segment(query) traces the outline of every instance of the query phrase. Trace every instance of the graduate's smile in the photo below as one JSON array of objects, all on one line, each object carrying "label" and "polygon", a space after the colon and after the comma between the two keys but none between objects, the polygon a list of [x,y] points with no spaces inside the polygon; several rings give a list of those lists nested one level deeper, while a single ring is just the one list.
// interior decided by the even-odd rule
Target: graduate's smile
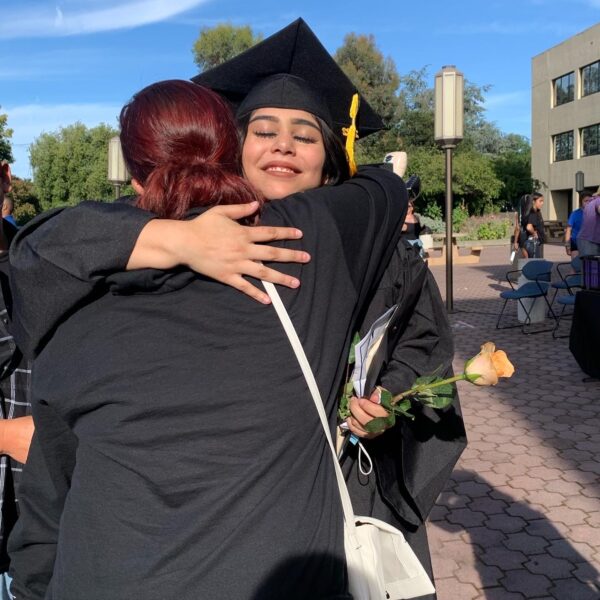
[{"label": "graduate's smile", "polygon": [[266,163],[268,164],[263,167],[263,171],[275,176],[285,176],[292,177],[302,172],[292,164],[276,161]]},{"label": "graduate's smile", "polygon": [[323,167],[325,160],[325,151],[320,127],[315,117],[308,112],[294,109],[262,108],[252,112],[242,152],[242,161],[245,178],[269,200],[282,198],[291,194],[318,187],[323,183]]}]

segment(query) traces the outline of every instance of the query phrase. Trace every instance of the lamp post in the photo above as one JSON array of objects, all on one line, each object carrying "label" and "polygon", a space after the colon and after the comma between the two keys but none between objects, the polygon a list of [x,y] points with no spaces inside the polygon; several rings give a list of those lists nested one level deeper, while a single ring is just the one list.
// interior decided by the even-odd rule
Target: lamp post
[{"label": "lamp post", "polygon": [[121,186],[129,181],[130,177],[124,159],[119,136],[115,136],[109,139],[108,154],[108,179],[115,189],[115,199],[119,198]]},{"label": "lamp post", "polygon": [[463,115],[464,79],[463,74],[453,66],[444,66],[435,76],[435,142],[445,150],[446,166],[446,186],[445,205],[446,227],[446,305],[448,313],[453,311],[452,213],[452,151],[463,137]]}]

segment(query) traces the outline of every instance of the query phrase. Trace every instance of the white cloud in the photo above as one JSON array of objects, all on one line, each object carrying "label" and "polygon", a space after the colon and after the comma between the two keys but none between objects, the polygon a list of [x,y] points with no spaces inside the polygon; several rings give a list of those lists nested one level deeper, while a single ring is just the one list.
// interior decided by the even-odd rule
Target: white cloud
[{"label": "white cloud", "polygon": [[8,115],[8,125],[13,131],[13,136],[11,140],[15,161],[13,165],[13,173],[20,177],[32,177],[29,165],[29,146],[40,134],[54,132],[61,128],[79,121],[90,128],[105,123],[116,128],[117,124],[116,120],[122,107],[121,105],[94,103],[91,104],[59,104],[55,105],[31,104],[12,107],[3,106],[1,111]]},{"label": "white cloud", "polygon": [[2,24],[0,28],[0,39],[36,37],[56,37],[88,34],[98,32],[132,28],[166,20],[207,2],[210,0],[141,0],[122,3],[114,0],[108,0],[99,8],[89,8],[90,1],[78,0],[74,2],[63,2],[62,6],[49,6],[45,3],[39,3],[33,8],[2,9]]}]

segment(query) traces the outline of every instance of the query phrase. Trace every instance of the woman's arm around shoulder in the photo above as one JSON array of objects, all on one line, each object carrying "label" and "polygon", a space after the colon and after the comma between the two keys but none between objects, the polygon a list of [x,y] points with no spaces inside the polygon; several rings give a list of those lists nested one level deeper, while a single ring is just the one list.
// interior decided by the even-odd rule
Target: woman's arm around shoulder
[{"label": "woman's arm around shoulder", "polygon": [[303,233],[295,228],[245,227],[234,221],[256,212],[257,206],[247,205],[216,206],[190,221],[158,220],[150,213],[127,203],[84,202],[77,206],[49,211],[37,217],[19,232],[11,248],[11,285],[14,299],[11,317],[13,334],[23,352],[30,357],[38,353],[45,338],[69,312],[103,290],[106,276],[117,271],[145,268],[168,269],[180,264],[234,287],[262,302],[268,303],[268,296],[250,284],[243,276],[248,275],[290,287],[298,287],[299,281],[259,263],[263,260],[282,262],[307,262],[311,258],[304,252],[262,245],[273,240],[299,238]]}]

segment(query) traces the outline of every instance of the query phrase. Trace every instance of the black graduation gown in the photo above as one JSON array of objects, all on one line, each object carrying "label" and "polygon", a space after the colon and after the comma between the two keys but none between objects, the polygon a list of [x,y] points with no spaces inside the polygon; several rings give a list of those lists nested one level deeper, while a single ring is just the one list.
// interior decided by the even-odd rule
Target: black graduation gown
[{"label": "black graduation gown", "polygon": [[[166,274],[145,271],[114,276],[88,284],[87,298],[77,297],[67,315],[39,330],[23,321],[17,331],[37,334],[24,342],[39,352],[34,371],[34,416],[38,428],[24,476],[22,492],[23,516],[11,542],[15,591],[20,599],[41,598],[53,572],[47,598],[91,600],[125,595],[129,598],[265,598],[286,588],[286,597],[345,597],[340,507],[331,464],[316,415],[289,343],[273,312],[224,285],[182,271]],[[395,246],[407,199],[402,183],[393,175],[378,170],[358,177],[341,188],[324,188],[270,205],[265,209],[264,223],[299,226],[306,232],[303,240],[288,244],[307,249],[315,258],[307,265],[289,265],[287,270],[302,279],[301,289],[280,291],[301,338],[327,404],[333,428],[337,405],[337,390],[357,316]],[[23,297],[28,293],[20,276],[28,261],[17,251],[14,281]],[[51,222],[34,254],[55,251]],[[208,555],[194,542],[215,524]],[[73,278],[62,261],[58,280]],[[205,409],[199,411],[192,400],[196,393]],[[162,513],[171,511],[173,519],[166,523]],[[203,518],[202,529],[194,522],[199,514]],[[198,471],[206,474],[200,482],[194,480]],[[106,282],[116,293],[106,293]],[[239,406],[249,407],[239,417]]]},{"label": "black graduation gown", "polygon": [[[444,411],[415,407],[412,411],[415,415],[415,421],[399,418],[396,425],[377,438],[363,442],[373,461],[374,473],[368,477],[360,474],[357,463],[357,448],[350,446],[343,465],[355,512],[370,515],[391,523],[401,530],[433,580],[425,522],[466,445],[466,435],[456,388],[453,404]],[[435,279],[413,245],[400,240],[382,278],[368,303],[366,313],[362,318],[359,330],[363,335],[378,317],[395,304],[399,305],[394,320],[394,333],[389,333],[386,357],[377,383],[394,393],[399,393],[409,388],[418,376],[436,372],[443,376],[452,375],[453,343],[452,332]]]}]

